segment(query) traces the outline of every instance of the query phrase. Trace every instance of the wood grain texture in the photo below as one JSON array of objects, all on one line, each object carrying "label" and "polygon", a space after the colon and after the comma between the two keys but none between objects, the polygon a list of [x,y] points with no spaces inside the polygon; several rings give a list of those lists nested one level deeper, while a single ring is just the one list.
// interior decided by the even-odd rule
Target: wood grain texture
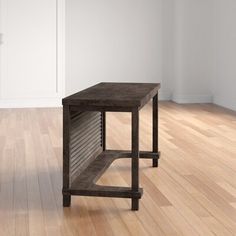
[{"label": "wood grain texture", "polygon": [[[214,105],[179,105],[169,102],[160,102],[159,107],[159,139],[159,146],[162,152],[159,168],[153,168],[150,160],[140,159],[140,184],[144,189],[144,194],[140,203],[140,209],[137,213],[130,211],[130,199],[82,197],[75,197],[71,199],[73,207],[63,209],[61,192],[62,182],[62,109],[0,109],[0,236],[17,235],[63,235],[67,236],[82,235],[143,235],[167,236],[184,235],[210,235],[229,236],[236,235],[236,113]],[[130,150],[131,132],[131,113],[106,113],[107,128],[106,139],[107,149]],[[130,187],[131,182],[130,169],[131,165],[130,159],[122,158],[115,161],[100,179],[98,184]],[[152,150],[152,104],[140,110],[139,133],[140,141],[139,145],[141,150]]]},{"label": "wood grain texture", "polygon": [[[158,150],[158,98],[157,94],[161,84],[133,83],[100,83],[67,97],[62,100],[63,106],[63,185],[62,193],[63,195],[63,207],[69,207],[71,203],[71,195],[127,198],[131,198],[132,205],[131,210],[139,210],[139,200],[142,195],[142,190],[139,186],[139,110],[153,98],[153,152],[151,156],[153,160],[153,166],[157,167],[160,154]],[[131,161],[132,165],[131,170],[132,181],[131,188],[112,186],[100,186],[96,184],[95,179],[97,180],[105,171],[109,167],[113,160],[117,159],[119,152],[115,152],[114,157],[112,153],[106,154],[106,121],[105,116],[106,112],[115,110],[122,112],[130,111],[132,115],[131,127],[132,133],[132,140]],[[148,154],[145,158],[150,158],[149,152],[144,152]],[[124,157],[124,151],[120,154]],[[69,182],[65,183],[66,179]]]},{"label": "wood grain texture", "polygon": [[108,107],[112,107],[114,110],[114,107],[131,107],[136,108],[141,107],[147,103],[153,96],[155,96],[160,88],[160,84],[158,83],[106,83],[102,82],[77,93],[67,97],[63,99],[63,105],[71,105],[103,107],[103,106]]}]

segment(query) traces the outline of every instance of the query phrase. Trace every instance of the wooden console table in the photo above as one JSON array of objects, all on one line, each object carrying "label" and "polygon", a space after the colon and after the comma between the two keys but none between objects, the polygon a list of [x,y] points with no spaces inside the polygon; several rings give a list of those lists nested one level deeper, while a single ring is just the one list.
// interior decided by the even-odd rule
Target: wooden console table
[{"label": "wooden console table", "polygon": [[[96,85],[63,99],[63,200],[63,206],[68,207],[71,203],[71,195],[109,197],[132,198],[132,210],[139,210],[139,200],[143,193],[142,188],[139,188],[139,158],[149,158],[153,160],[153,167],[157,167],[160,154],[158,148],[158,91],[161,84],[135,83],[100,83]],[[106,150],[106,112],[132,112],[132,151],[110,150]],[[132,174],[132,187],[127,187],[105,186],[95,184],[99,178],[116,158],[131,158],[132,164],[131,170]],[[139,110],[152,99],[153,115],[153,132],[152,136],[153,148],[151,152],[145,151],[139,152]]]}]

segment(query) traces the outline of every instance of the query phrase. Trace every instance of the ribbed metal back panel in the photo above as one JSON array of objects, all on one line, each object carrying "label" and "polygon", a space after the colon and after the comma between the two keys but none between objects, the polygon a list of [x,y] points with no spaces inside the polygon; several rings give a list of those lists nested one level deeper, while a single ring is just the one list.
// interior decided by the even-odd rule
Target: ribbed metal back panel
[{"label": "ribbed metal back panel", "polygon": [[89,112],[75,112],[72,116],[71,124],[70,145],[70,182],[71,184],[74,180],[89,164],[102,150],[102,116],[101,112],[93,112],[87,111]]}]

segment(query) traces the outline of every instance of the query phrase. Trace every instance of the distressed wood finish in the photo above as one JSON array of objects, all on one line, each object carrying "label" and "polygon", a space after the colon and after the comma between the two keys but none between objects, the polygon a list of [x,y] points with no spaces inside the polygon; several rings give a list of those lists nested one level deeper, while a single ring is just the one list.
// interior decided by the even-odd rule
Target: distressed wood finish
[{"label": "distressed wood finish", "polygon": [[67,97],[63,99],[63,105],[72,105],[89,107],[93,107],[95,108],[100,107],[104,109],[109,109],[109,107],[114,109],[116,107],[120,108],[121,110],[126,108],[135,107],[140,108],[144,106],[148,101],[156,95],[160,87],[160,84],[146,83],[100,83],[96,85],[72,95]]},{"label": "distressed wood finish", "polygon": [[74,114],[71,120],[70,139],[70,181],[71,185],[75,179],[80,175],[80,173],[84,171],[91,161],[96,158],[96,156],[102,152],[102,113],[94,111],[96,112],[78,112]]},{"label": "distressed wood finish", "polygon": [[77,195],[89,196],[108,197],[114,197],[129,198],[133,197],[138,199],[141,198],[142,193],[142,189],[138,188],[134,193],[133,188],[123,187],[101,186],[96,184],[97,181],[114,160],[121,158],[131,158],[131,154],[130,156],[129,153],[121,155],[119,151],[105,151],[98,155],[97,154],[97,158],[87,166],[87,167],[77,178],[72,184],[70,190],[69,189],[70,194]]},{"label": "distressed wood finish", "polygon": [[[132,191],[134,192],[138,192],[139,188],[139,113],[138,109],[134,109],[132,112],[132,155],[131,161],[132,159],[131,174],[132,174],[131,177]],[[139,202],[138,198],[133,197],[132,200],[132,210],[138,210],[139,208]]]},{"label": "distressed wood finish", "polygon": [[103,131],[102,136],[102,141],[103,151],[107,150],[106,149],[106,113],[104,110],[102,113],[102,133]]},{"label": "distressed wood finish", "polygon": [[[127,198],[131,198],[132,202],[132,210],[139,210],[139,200],[142,195],[142,190],[139,186],[139,158],[149,158],[153,160],[153,166],[157,166],[159,157],[158,146],[158,125],[157,121],[158,117],[158,99],[157,94],[161,84],[116,83],[101,83],[63,99],[63,136],[64,140],[63,145],[63,206],[68,207],[71,201],[71,195],[110,197]],[[106,111],[131,112],[132,116],[132,148],[131,152],[126,151],[106,150]],[[98,185],[95,183],[116,158],[131,158],[131,187],[103,186]],[[139,110],[153,97],[153,152],[139,152]]]},{"label": "distressed wood finish", "polygon": [[[153,127],[152,131],[153,139],[152,137],[153,147],[153,152],[155,153],[159,153],[159,157],[160,155],[158,146],[158,94],[153,97],[152,106],[152,110],[153,114],[152,117]],[[158,167],[158,159],[153,159],[153,167]]]},{"label": "distressed wood finish", "polygon": [[64,105],[66,106],[63,106],[63,206],[66,207],[70,206],[71,202],[71,197],[69,193],[68,192],[70,185],[69,169],[69,165],[70,147],[69,149],[70,143],[70,129],[71,125],[70,114],[69,106],[68,105]]}]

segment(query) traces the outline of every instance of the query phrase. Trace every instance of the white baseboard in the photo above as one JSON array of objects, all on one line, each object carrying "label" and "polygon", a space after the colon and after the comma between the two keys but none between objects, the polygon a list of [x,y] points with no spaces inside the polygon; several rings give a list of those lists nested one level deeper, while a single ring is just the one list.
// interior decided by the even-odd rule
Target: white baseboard
[{"label": "white baseboard", "polygon": [[172,97],[172,95],[171,91],[164,90],[162,91],[161,89],[159,96],[159,100],[164,101],[170,101]]},{"label": "white baseboard", "polygon": [[228,101],[223,101],[219,99],[215,98],[214,97],[213,103],[220,106],[227,108],[231,110],[236,111],[236,102]]},{"label": "white baseboard", "polygon": [[212,103],[213,99],[213,96],[210,94],[176,94],[174,93],[172,97],[172,101],[176,102],[177,103],[183,104],[188,103]]},{"label": "white baseboard", "polygon": [[62,103],[61,98],[33,98],[29,99],[1,99],[0,102],[0,108],[21,108],[46,107],[61,107],[62,105]]}]

